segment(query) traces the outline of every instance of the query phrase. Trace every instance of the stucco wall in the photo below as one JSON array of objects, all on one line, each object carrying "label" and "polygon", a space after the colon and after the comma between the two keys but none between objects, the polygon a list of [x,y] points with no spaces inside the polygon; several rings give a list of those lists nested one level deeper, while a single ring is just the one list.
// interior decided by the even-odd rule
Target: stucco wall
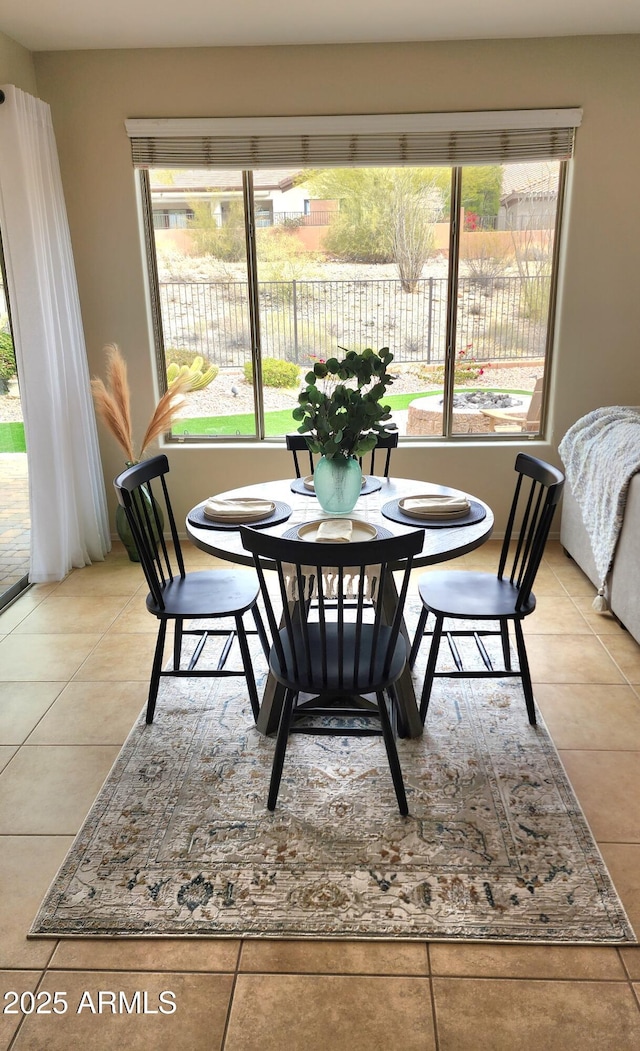
[{"label": "stucco wall", "polygon": [[[571,107],[584,107],[584,120],[578,133],[564,240],[560,309],[553,374],[550,441],[534,447],[557,463],[556,444],[574,419],[598,404],[640,403],[638,359],[640,246],[637,176],[640,166],[637,102],[640,97],[640,36],[378,45],[41,53],[34,56],[38,93],[52,108],[72,234],[91,372],[102,372],[102,346],[117,341],[128,358],[135,395],[135,421],[141,431],[154,403],[152,356],[134,178],[124,123],[127,117],[309,114]],[[490,501],[502,524],[511,489],[515,446],[464,444],[403,448],[394,459],[394,472],[464,487]],[[174,489],[181,512],[205,496],[229,486],[289,473],[285,451],[267,448],[182,448],[170,452]],[[121,466],[121,454],[108,437],[101,437],[107,485]]]}]

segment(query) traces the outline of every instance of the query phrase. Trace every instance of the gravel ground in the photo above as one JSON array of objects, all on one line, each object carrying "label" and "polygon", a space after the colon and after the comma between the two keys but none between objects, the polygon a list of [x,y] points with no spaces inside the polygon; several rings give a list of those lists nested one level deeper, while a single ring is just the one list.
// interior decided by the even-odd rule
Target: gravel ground
[{"label": "gravel ground", "polygon": [[[244,381],[241,371],[226,370],[221,372],[213,383],[202,391],[189,395],[189,403],[181,415],[185,416],[229,414],[252,411],[252,394],[250,386]],[[505,387],[532,391],[541,368],[532,366],[526,367],[496,368],[487,369],[471,386],[484,387]],[[399,369],[395,380],[388,393],[393,395],[416,392],[416,397],[428,390],[438,389],[436,384],[430,385],[424,384],[409,370]],[[265,411],[292,408],[297,404],[298,389],[284,390],[265,387],[264,394]],[[238,391],[233,395],[232,386]]]}]

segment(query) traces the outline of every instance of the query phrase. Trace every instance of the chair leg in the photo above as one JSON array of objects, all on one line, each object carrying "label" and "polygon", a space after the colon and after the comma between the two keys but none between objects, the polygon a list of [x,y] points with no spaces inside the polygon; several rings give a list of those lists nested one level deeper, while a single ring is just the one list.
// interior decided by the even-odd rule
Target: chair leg
[{"label": "chair leg", "polygon": [[153,720],[160,680],[167,624],[166,619],[160,620],[157,639],[152,668],[146,715],[146,723],[151,724]]},{"label": "chair leg", "polygon": [[509,633],[508,619],[502,618],[500,621],[500,627],[504,664],[505,671],[512,671],[511,652]]},{"label": "chair leg", "polygon": [[[386,704],[384,692],[380,691],[376,695],[380,717],[383,736],[394,787],[401,816],[408,816],[408,807],[401,768],[396,745]],[[391,703],[396,704],[393,694],[390,688]]]},{"label": "chair leg", "polygon": [[536,725],[536,718],[534,700],[530,671],[521,622],[520,620],[514,620],[514,627],[516,638],[519,663],[529,722],[532,725]]},{"label": "chair leg", "polygon": [[176,618],[174,624],[174,636],[173,659],[173,670],[179,670],[181,662],[181,658],[183,631],[183,618]]},{"label": "chair leg", "polygon": [[238,641],[247,683],[247,687],[254,718],[257,721],[260,709],[254,673],[244,624],[242,615],[238,614],[235,618]]},{"label": "chair leg", "polygon": [[420,717],[423,724],[425,723],[427,713],[433,684],[434,673],[436,667],[442,632],[444,620],[443,616],[437,615],[434,626],[422,693],[420,705]]},{"label": "chair leg", "polygon": [[262,647],[265,657],[268,662],[270,650],[270,646],[260,611],[256,603],[251,611],[255,624],[258,637]]},{"label": "chair leg", "polygon": [[428,616],[428,610],[423,605],[419,618],[409,657],[409,667],[413,669],[417,657],[422,640]]},{"label": "chair leg", "polygon": [[287,688],[285,695],[280,719],[272,768],[267,807],[271,811],[275,810],[281,779],[290,728],[292,720],[294,704],[298,694],[294,691]]}]

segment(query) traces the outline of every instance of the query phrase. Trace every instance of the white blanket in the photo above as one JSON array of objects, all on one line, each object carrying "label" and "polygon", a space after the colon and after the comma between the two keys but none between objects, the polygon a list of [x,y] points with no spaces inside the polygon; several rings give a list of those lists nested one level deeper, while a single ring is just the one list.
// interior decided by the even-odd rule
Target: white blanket
[{"label": "white blanket", "polygon": [[612,565],[616,545],[622,524],[628,489],[632,476],[640,470],[640,407],[613,406],[598,408],[581,418],[566,433],[559,446],[559,453],[565,467],[567,480],[580,509],[589,538],[600,580],[599,598],[604,599],[607,577]]}]

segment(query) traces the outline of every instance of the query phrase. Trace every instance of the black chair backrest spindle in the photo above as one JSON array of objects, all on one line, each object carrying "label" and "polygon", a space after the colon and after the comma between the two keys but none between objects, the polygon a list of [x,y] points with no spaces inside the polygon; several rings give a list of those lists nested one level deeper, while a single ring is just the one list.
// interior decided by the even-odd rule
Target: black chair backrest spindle
[{"label": "black chair backrest spindle", "polygon": [[[372,450],[367,463],[365,457],[360,457],[359,462],[365,474],[376,475],[376,454],[385,450],[384,465],[381,477],[389,477],[391,457],[392,450],[398,447],[399,431],[393,431],[386,434],[380,435],[376,447]],[[305,436],[301,434],[289,434],[285,436],[287,449],[293,454],[294,466],[297,478],[302,477],[302,469],[299,454],[307,454],[309,462],[309,475],[314,473],[314,460],[313,455],[309,449]]]},{"label": "black chair backrest spindle", "polygon": [[287,450],[291,452],[293,456],[295,472],[297,478],[302,477],[302,473],[298,454],[307,454],[309,462],[309,474],[313,474],[314,470],[314,463],[313,456],[303,435],[299,434],[286,434],[286,444]]},{"label": "black chair backrest spindle", "polygon": [[[544,550],[552,520],[562,493],[565,478],[559,470],[525,453],[519,453],[516,459],[515,469],[519,475],[510,510],[499,562],[498,576],[501,580],[508,573],[509,580],[518,588],[517,609],[523,608],[528,601]],[[526,478],[530,483],[527,487]]]},{"label": "black chair backrest spindle", "polygon": [[[119,502],[124,509],[150,593],[160,609],[164,608],[163,590],[167,583],[175,577],[185,578],[185,568],[174,515],[171,505],[165,477],[169,470],[168,460],[164,453],[129,468],[115,479],[114,486]],[[174,553],[173,563],[165,535],[167,526]]]},{"label": "black chair backrest spindle", "polygon": [[[285,539],[243,526],[240,530],[243,545],[254,557],[281,675],[307,692],[363,693],[376,691],[389,674],[403,621],[403,609],[414,557],[423,549],[424,533],[418,530],[393,538],[351,543],[316,543]],[[382,600],[387,574],[394,570],[400,582],[397,604],[391,616]],[[277,569],[277,585],[269,588],[266,567]],[[282,604],[282,615],[276,605],[276,596]]]}]

